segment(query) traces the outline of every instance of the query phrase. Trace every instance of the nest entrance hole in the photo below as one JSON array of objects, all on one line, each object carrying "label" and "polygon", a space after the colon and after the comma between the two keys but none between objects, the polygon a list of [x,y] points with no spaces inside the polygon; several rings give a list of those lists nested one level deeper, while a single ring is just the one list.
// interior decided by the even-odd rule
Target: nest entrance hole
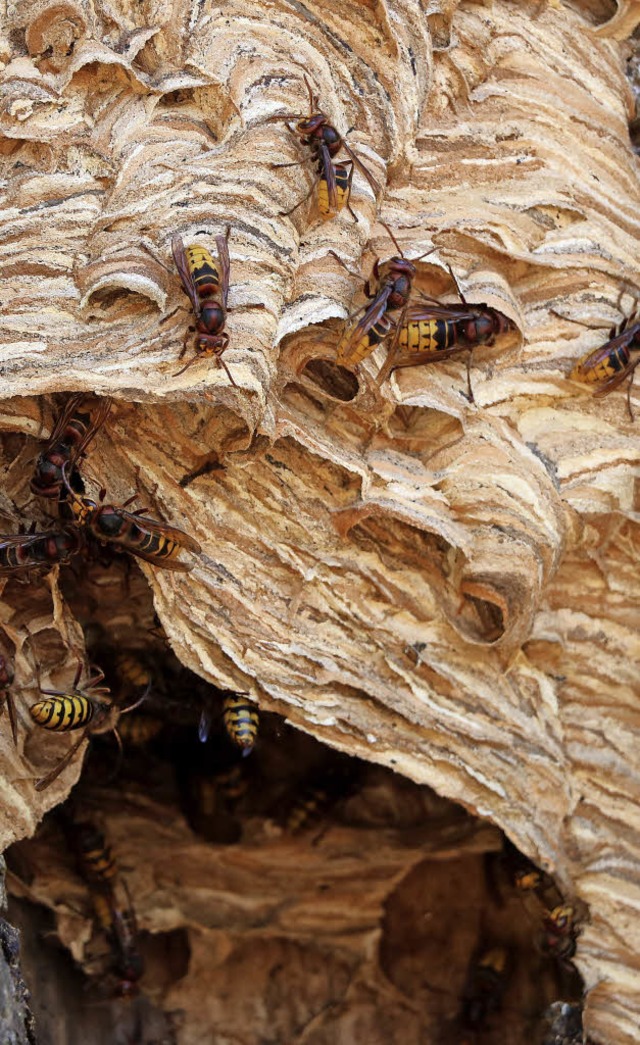
[{"label": "nest entrance hole", "polygon": [[[227,1032],[257,1045],[270,1031],[259,1013],[266,1012],[273,1040],[295,1043],[303,1027],[314,1021],[314,1045],[332,1042],[351,1024],[350,1001],[369,980],[369,947],[353,952],[354,914],[377,911],[380,945],[376,958],[382,975],[395,985],[400,1004],[381,992],[369,1017],[365,1013],[362,1043],[372,1041],[377,1018],[424,1043],[459,1045],[462,1034],[474,1033],[482,1045],[536,1041],[545,1008],[556,999],[578,1004],[584,988],[572,965],[542,952],[543,910],[539,897],[522,896],[514,884],[513,864],[527,861],[508,847],[496,829],[470,816],[461,807],[383,767],[342,754],[288,725],[279,715],[262,710],[257,744],[247,759],[228,739],[222,713],[224,694],[183,667],[166,644],[154,616],[150,588],[137,567],[118,555],[111,563],[89,562],[80,582],[71,567],[63,572],[64,597],[82,626],[90,660],[106,671],[113,699],[125,707],[152,679],[149,697],[139,710],[123,718],[124,759],[118,768],[112,739],[95,737],[72,799],[77,815],[99,824],[125,877],[139,921],[146,967],[137,1008],[141,1043],[158,1040],[158,1020],[164,1020],[161,1041],[184,1043],[219,1026],[219,1016],[208,1016],[217,997]],[[59,963],[63,922],[55,924],[46,943],[31,928],[24,967],[42,1029],[55,1042],[71,993],[83,1012],[78,1024],[95,1045],[120,1040],[122,1000],[107,996],[92,1016],[92,992],[102,990],[99,974],[83,975],[72,962],[62,965],[66,986],[50,990],[41,969]],[[71,918],[80,906],[80,927],[90,927],[86,890],[52,812],[33,841],[20,843],[9,854],[9,865],[29,896]],[[448,544],[437,538],[396,522],[391,535],[411,547],[420,565],[427,551],[447,560]],[[494,951],[501,983],[488,1001],[477,968]],[[341,734],[349,731],[348,704],[360,694],[339,691]],[[382,539],[369,520],[354,527],[357,540]],[[281,921],[289,912],[305,912],[308,923],[292,914],[285,947]],[[260,933],[260,976],[256,971],[255,932]],[[123,652],[136,662],[124,667]]]},{"label": "nest entrance hole", "polygon": [[330,360],[319,358],[308,361],[300,374],[319,389],[323,394],[341,402],[350,402],[355,399],[359,391],[359,384],[358,379],[354,373]]}]

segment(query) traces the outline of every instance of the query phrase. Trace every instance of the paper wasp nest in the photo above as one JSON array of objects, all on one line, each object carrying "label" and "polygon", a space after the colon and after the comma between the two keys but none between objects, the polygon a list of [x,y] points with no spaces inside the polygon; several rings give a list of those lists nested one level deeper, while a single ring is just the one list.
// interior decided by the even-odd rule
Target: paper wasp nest
[{"label": "paper wasp nest", "polygon": [[[329,746],[396,770],[498,825],[586,909],[576,961],[589,990],[586,1024],[595,1043],[640,1042],[638,793],[638,424],[630,423],[623,391],[598,401],[567,378],[573,363],[633,309],[638,281],[639,187],[628,126],[634,110],[624,65],[640,8],[630,0],[402,0],[112,4],[29,0],[5,17],[0,122],[3,179],[1,412],[5,533],[46,515],[27,487],[38,443],[51,429],[55,393],[85,390],[115,397],[114,409],[87,456],[86,481],[121,505],[136,489],[153,514],[191,533],[204,549],[191,573],[178,576],[143,564],[160,619],[181,662],[220,687],[242,690]],[[330,367],[342,320],[358,303],[374,259],[397,252],[377,217],[390,225],[409,259],[436,248],[419,266],[418,288],[453,302],[452,267],[468,300],[488,302],[515,322],[518,332],[474,353],[471,374],[475,403],[467,401],[464,362],[454,360],[398,371],[378,390],[374,380],[385,354],[380,348],[342,385]],[[29,732],[27,706],[36,695],[35,647],[43,686],[62,686],[71,679],[83,637],[59,591],[56,572],[25,587],[9,580],[1,615],[16,661],[20,756],[3,722],[4,842],[30,834],[44,811],[67,795],[78,768],[37,796],[32,787],[54,741]],[[175,376],[190,315],[170,258],[174,233],[212,246],[231,226],[230,346],[224,357],[238,388],[209,360]],[[273,169],[306,156],[276,114],[307,112],[306,72],[325,110],[384,189],[377,206],[366,180],[356,170],[350,214],[322,223],[307,204],[282,217],[311,187],[311,164]],[[145,929],[172,921],[149,902],[137,911]],[[135,587],[112,621],[120,629],[136,617]],[[333,249],[361,279],[347,274],[329,253]]]}]

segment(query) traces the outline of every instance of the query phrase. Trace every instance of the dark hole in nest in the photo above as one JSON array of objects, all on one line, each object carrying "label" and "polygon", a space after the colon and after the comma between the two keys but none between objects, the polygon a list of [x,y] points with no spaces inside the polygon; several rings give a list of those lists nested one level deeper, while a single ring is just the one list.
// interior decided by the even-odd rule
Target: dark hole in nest
[{"label": "dark hole in nest", "polygon": [[[117,285],[99,288],[90,294],[90,307],[94,313],[113,311],[117,309],[127,308],[137,304],[146,306],[149,300],[137,292],[126,287]],[[93,313],[90,318],[94,318]]]},{"label": "dark hole in nest", "polygon": [[[406,1039],[437,1045],[537,1043],[544,1011],[557,998],[579,1005],[583,986],[570,960],[541,950],[544,912],[564,901],[555,883],[490,828],[481,826],[461,807],[387,769],[335,751],[263,710],[255,749],[247,759],[230,740],[222,715],[223,693],[185,669],[175,658],[154,621],[151,594],[142,575],[117,561],[106,567],[91,561],[81,577],[65,571],[65,595],[84,628],[90,659],[105,670],[113,698],[125,706],[153,679],[146,703],[121,719],[125,754],[118,768],[112,737],[95,737],[73,799],[76,819],[94,822],[112,848],[120,877],[126,880],[141,926],[137,943],[146,965],[137,997],[124,1001],[113,994],[113,950],[99,926],[94,925],[96,959],[79,968],[67,958],[50,913],[26,904],[24,968],[42,1035],[61,1024],[68,1045],[175,1042],[173,1023],[180,981],[195,983],[202,958],[198,948],[210,930],[227,930],[235,945],[228,958],[206,968],[207,991],[223,1000],[227,1020],[242,1022],[248,967],[268,968],[261,1002],[280,1036],[267,1038],[257,1008],[249,1041],[295,1041],[299,1025],[317,1019],[316,1045],[338,1040],[349,1017],[344,982],[360,975],[355,950],[345,973],[345,950],[314,939],[312,928],[282,943],[276,913],[272,922],[225,923],[225,912],[262,903],[265,882],[273,888],[286,855],[291,869],[287,906],[305,894],[298,868],[317,865],[314,910],[338,911],[344,888],[367,910],[380,883],[337,873],[333,846],[368,852],[373,863],[380,845],[408,851],[407,874],[395,878],[383,904],[378,958],[382,972],[405,1000]],[[93,900],[54,811],[47,816],[35,840],[19,843],[8,857],[12,873],[36,895],[87,918]],[[420,558],[448,549],[444,540],[400,525],[366,528],[367,540],[400,540]],[[230,907],[212,892],[206,897],[209,852],[221,863],[225,855],[241,871],[224,889],[239,899]],[[165,897],[168,932],[146,924],[144,881]],[[465,600],[469,617],[501,621],[500,607],[474,596]],[[334,690],[339,709],[365,703],[367,693],[345,685]],[[398,1013],[378,998],[373,1019],[391,1028],[385,1040],[392,1041]],[[262,859],[264,870],[252,893],[250,868]],[[185,904],[184,925],[175,925],[170,913]],[[129,837],[116,829],[126,815],[131,827]],[[369,1023],[358,1041],[377,1040]],[[179,1010],[189,1034],[193,1012]],[[517,877],[535,882],[524,895]],[[478,829],[488,832],[486,843],[478,843]],[[410,855],[419,849],[425,854],[416,864]],[[160,729],[146,732],[156,719]]]},{"label": "dark hole in nest", "polygon": [[481,640],[489,643],[494,642],[501,638],[506,630],[506,626],[502,609],[495,603],[468,594],[464,596],[466,607],[461,611],[467,625],[467,630]]},{"label": "dark hole in nest", "polygon": [[160,105],[166,106],[183,105],[195,102],[195,95],[193,89],[185,88],[180,88],[168,92],[162,95],[159,101]]},{"label": "dark hole in nest", "polygon": [[343,402],[349,402],[355,398],[359,390],[359,383],[356,375],[352,372],[330,360],[319,358],[309,361],[305,366],[302,373],[325,394]]}]

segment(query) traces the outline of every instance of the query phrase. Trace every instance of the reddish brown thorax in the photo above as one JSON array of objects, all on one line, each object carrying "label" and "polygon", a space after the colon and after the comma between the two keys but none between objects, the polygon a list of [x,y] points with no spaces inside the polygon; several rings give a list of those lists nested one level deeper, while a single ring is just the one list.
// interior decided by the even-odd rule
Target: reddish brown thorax
[{"label": "reddish brown thorax", "polygon": [[339,133],[328,121],[327,117],[320,111],[297,123],[297,131],[304,140],[305,144],[317,147],[323,142],[332,157],[340,151],[343,141],[342,137]]},{"label": "reddish brown thorax", "polygon": [[201,313],[197,321],[196,326],[197,330],[203,334],[217,334],[225,324],[226,316],[224,308],[218,302],[209,300],[208,303],[203,305]]},{"label": "reddish brown thorax", "polygon": [[373,275],[378,281],[381,290],[390,284],[392,288],[391,293],[387,299],[387,310],[394,310],[400,309],[408,302],[412,287],[412,283],[417,271],[415,265],[406,259],[398,257],[393,257],[383,262],[376,258],[373,268]]}]

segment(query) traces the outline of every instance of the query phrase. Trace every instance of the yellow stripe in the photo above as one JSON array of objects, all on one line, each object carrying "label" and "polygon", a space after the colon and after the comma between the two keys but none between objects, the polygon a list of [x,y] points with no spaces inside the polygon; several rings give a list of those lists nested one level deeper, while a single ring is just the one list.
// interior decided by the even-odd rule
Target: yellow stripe
[{"label": "yellow stripe", "polygon": [[106,897],[96,891],[93,894],[93,904],[97,919],[103,930],[108,932],[112,928],[113,920],[110,906]]},{"label": "yellow stripe", "polygon": [[338,211],[342,209],[347,201],[348,197],[347,191],[339,186],[336,186],[337,209]]},{"label": "yellow stripe", "polygon": [[65,731],[85,724],[92,716],[93,708],[87,698],[79,696],[64,696],[51,698],[35,703],[30,709],[30,713],[34,721],[44,728],[55,731]]},{"label": "yellow stripe", "polygon": [[318,184],[317,202],[319,210],[321,214],[327,214],[330,212],[328,186],[326,180],[322,179]]},{"label": "yellow stripe", "polygon": [[190,245],[185,251],[188,265],[191,271],[205,264],[209,264],[217,273],[217,263],[207,249],[197,245]]}]

